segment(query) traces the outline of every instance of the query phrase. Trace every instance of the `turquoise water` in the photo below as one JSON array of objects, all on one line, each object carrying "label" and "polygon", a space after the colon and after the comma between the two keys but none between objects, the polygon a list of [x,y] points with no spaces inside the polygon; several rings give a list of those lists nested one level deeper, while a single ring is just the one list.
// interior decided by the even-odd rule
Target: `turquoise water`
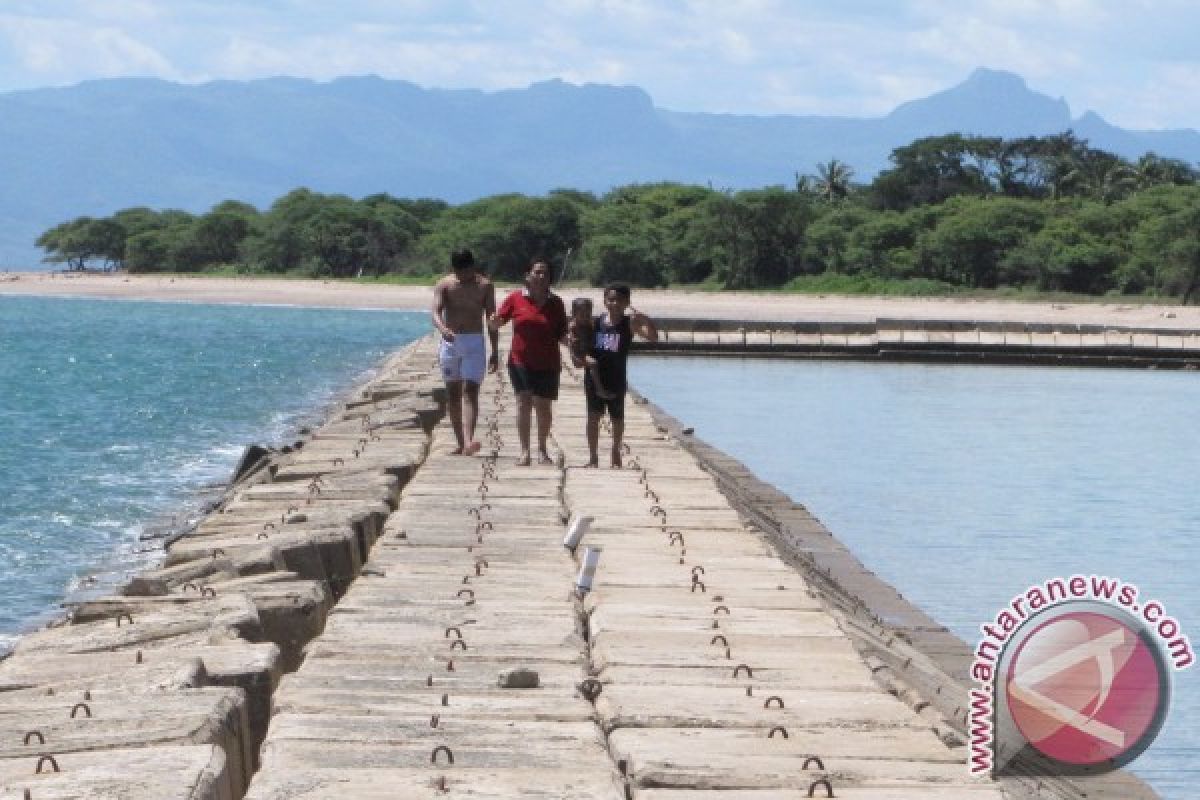
[{"label": "turquoise water", "polygon": [[[1138,584],[1144,599],[1159,599],[1196,645],[1200,645],[1200,593],[1194,588],[1200,568],[1200,504],[1196,499],[1200,446],[1195,427],[1200,401],[1200,374],[1179,372],[879,364],[643,357],[630,360],[631,382],[645,395],[809,509],[871,568],[912,601],[975,646],[979,628],[1024,589],[1054,576],[1098,573]],[[1162,734],[1132,767],[1167,798],[1192,798],[1200,775],[1200,667],[1175,674],[1173,702]]]},{"label": "turquoise water", "polygon": [[0,298],[0,645],[25,627],[41,621],[68,593],[111,585],[121,574],[158,559],[162,544],[149,538],[158,525],[185,522],[204,501],[198,490],[226,481],[247,443],[280,444],[390,352],[429,329],[425,314],[242,306],[216,306],[46,298]]}]

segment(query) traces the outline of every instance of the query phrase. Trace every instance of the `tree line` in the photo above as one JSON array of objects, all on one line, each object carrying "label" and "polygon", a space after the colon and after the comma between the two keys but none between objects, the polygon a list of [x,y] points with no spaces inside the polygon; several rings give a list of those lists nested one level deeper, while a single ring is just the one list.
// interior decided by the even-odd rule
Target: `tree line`
[{"label": "tree line", "polygon": [[99,267],[136,273],[229,270],[338,278],[395,275],[429,275],[445,270],[451,249],[470,246],[497,279],[518,280],[532,255],[545,256],[572,279],[599,284],[618,279],[640,286],[708,284],[729,289],[800,287],[815,280],[875,281],[931,291],[1015,287],[1094,294],[1123,293],[1194,299],[1200,289],[1200,171],[1184,162],[1148,154],[1134,162],[1095,148],[1070,133],[1015,139],[953,135],[924,138],[892,151],[891,166],[868,183],[856,183],[851,168],[836,159],[817,166],[814,174],[796,175],[793,185],[733,191],[673,183],[633,184],[598,195],[564,188],[539,197],[505,193],[458,205],[379,194],[359,199],[296,188],[263,211],[245,203],[229,200],[202,214],[131,207],[104,218],[81,217],[50,228],[36,240],[49,261],[75,269]]}]

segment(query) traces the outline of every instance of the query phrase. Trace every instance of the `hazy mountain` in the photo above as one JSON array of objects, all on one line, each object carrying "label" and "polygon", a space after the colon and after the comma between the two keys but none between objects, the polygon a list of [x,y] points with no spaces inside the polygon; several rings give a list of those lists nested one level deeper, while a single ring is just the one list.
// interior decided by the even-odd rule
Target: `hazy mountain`
[{"label": "hazy mountain", "polygon": [[1073,121],[1065,101],[1033,92],[1015,74],[979,69],[959,86],[902,105],[883,118],[863,119],[811,116],[753,116],[679,112],[660,109],[640,88],[543,82],[525,89],[494,92],[423,89],[407,82],[368,77],[342,78],[325,84],[292,78],[185,85],[149,79],[97,80],[72,87],[0,94],[0,170],[6,190],[0,196],[0,268],[30,268],[41,255],[31,243],[45,228],[82,214],[103,215],[134,205],[202,211],[225,199],[241,199],[262,207],[296,186],[360,196],[381,191],[409,197],[432,196],[458,202],[501,192],[543,193],[559,186],[601,191],[623,183],[675,180],[732,188],[791,183],[796,172],[811,172],[817,163],[836,157],[851,164],[862,181],[886,166],[889,151],[918,137],[951,132],[1016,136],[1073,130],[1096,145],[1134,158],[1148,150],[1194,162],[1200,159],[1200,134],[1193,130],[1146,132],[1120,130],[1090,112]]}]

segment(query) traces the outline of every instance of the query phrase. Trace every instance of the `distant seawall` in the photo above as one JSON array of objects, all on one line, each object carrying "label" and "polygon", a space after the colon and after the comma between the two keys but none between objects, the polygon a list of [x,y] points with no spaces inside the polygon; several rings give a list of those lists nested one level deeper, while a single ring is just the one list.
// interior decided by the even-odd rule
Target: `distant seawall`
[{"label": "distant seawall", "polygon": [[927,362],[1032,364],[1074,366],[1200,368],[1200,330],[1066,323],[964,320],[880,318],[873,321],[802,321],[724,320],[689,318],[659,318],[660,342],[634,344],[639,353],[849,359]]}]

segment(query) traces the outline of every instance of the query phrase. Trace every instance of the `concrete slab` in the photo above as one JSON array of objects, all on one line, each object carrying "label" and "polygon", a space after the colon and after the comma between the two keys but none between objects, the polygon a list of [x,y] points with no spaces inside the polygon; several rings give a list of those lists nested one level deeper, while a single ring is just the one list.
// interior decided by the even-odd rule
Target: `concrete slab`
[{"label": "concrete slab", "polygon": [[227,792],[226,761],[222,748],[209,745],[155,747],[97,752],[66,753],[53,757],[60,771],[54,772],[47,761],[41,774],[34,774],[40,755],[20,759],[0,759],[0,792],[19,798],[27,789],[34,800],[237,800]]},{"label": "concrete slab", "polygon": [[[456,767],[417,769],[376,768],[361,772],[337,774],[300,768],[276,771],[261,780],[257,780],[246,800],[392,800],[400,796],[414,800],[441,800],[447,796],[496,800],[519,798],[526,800],[624,800],[625,796],[619,776],[610,770],[600,767],[564,769],[460,769]],[[438,782],[445,778],[444,790]]]}]

